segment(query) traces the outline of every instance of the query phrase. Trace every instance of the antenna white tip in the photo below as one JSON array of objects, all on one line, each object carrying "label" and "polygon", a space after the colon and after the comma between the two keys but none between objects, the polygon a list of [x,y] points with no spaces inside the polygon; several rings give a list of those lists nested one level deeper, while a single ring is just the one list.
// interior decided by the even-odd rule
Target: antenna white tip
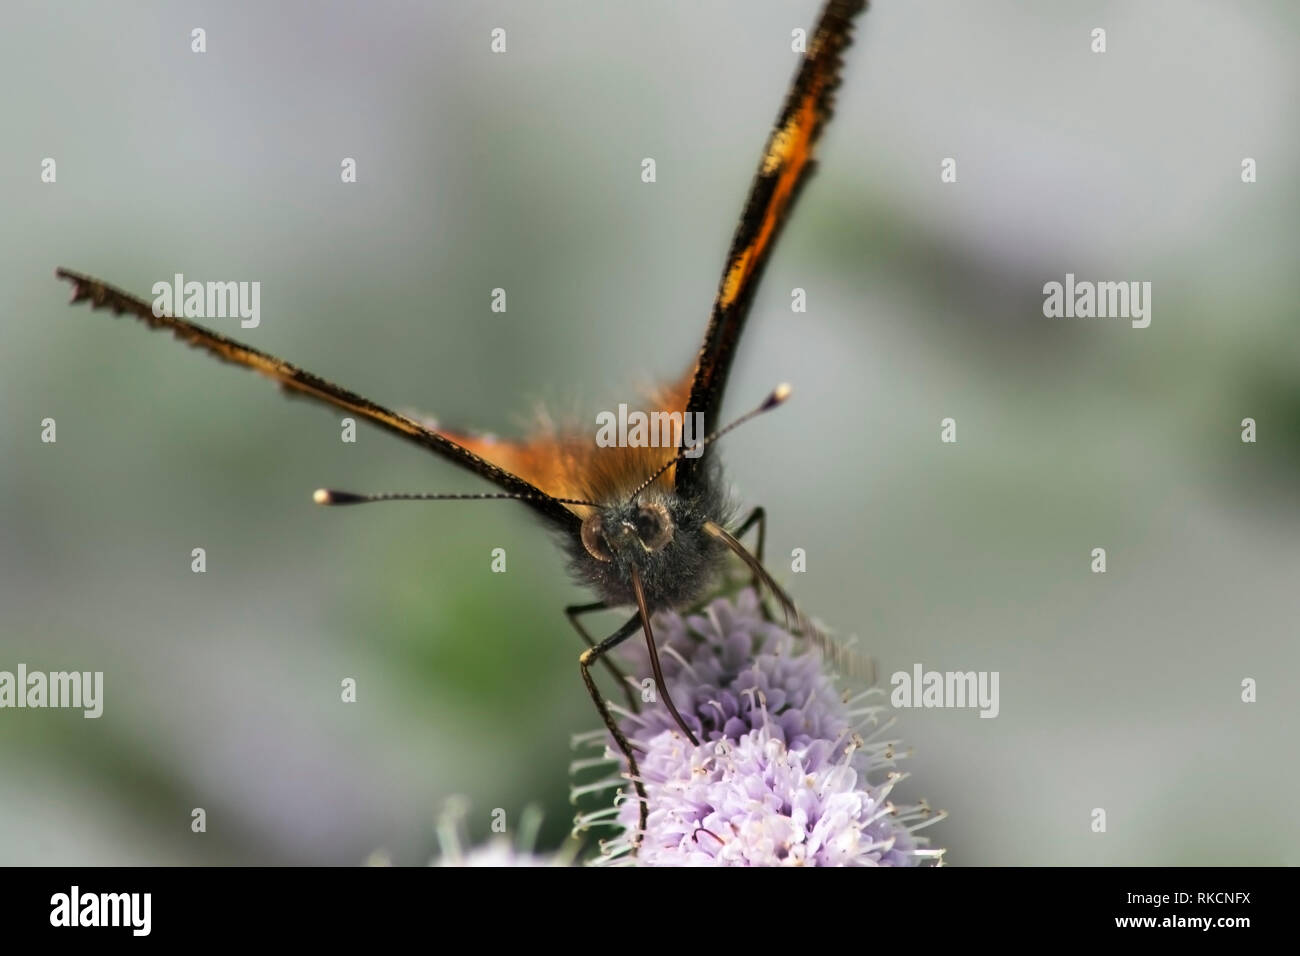
[{"label": "antenna white tip", "polygon": [[792,387],[787,383],[780,383],[772,392],[763,406],[763,410],[769,409],[784,402],[792,393]]}]

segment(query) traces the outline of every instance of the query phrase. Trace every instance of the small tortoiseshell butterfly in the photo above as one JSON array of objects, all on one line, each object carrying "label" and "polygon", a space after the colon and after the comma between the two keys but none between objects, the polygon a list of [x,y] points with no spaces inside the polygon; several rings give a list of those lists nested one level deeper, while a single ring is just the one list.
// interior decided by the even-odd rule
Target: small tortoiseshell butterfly
[{"label": "small tortoiseshell butterfly", "polygon": [[[729,253],[702,347],[685,375],[653,395],[655,409],[703,422],[706,437],[675,447],[601,447],[592,435],[550,431],[521,441],[505,441],[429,425],[392,411],[288,363],[177,317],[155,314],[150,305],[96,279],[62,268],[56,273],[74,284],[73,302],[89,300],[93,307],[133,314],[152,328],[171,330],[176,337],[221,359],[259,371],[290,391],[366,419],[457,464],[498,486],[497,493],[363,495],[321,489],[314,494],[317,503],[337,505],[383,500],[512,499],[523,502],[564,538],[574,575],[593,589],[599,601],[567,608],[565,613],[590,647],[580,657],[580,674],[605,724],[625,756],[640,803],[640,824],[644,831],[648,806],[633,750],[595,684],[589,668],[601,659],[619,679],[636,709],[632,688],[605,654],[638,630],[645,634],[659,694],[688,740],[698,743],[671,700],[661,674],[650,622],[656,610],[687,607],[702,597],[722,571],[728,553],[739,557],[806,634],[825,645],[826,640],[798,616],[789,597],[762,567],[765,512],[759,507],[729,530],[728,507],[711,443],[722,433],[785,399],[789,387],[779,386],[759,407],[724,429],[715,431],[731,363],[765,266],[797,196],[814,169],[813,149],[828,118],[853,17],[865,6],[864,0],[831,0],[825,6],[764,151]],[[577,619],[584,613],[620,606],[636,607],[632,617],[605,640],[595,641]],[[738,539],[756,526],[758,544],[753,554]]]}]

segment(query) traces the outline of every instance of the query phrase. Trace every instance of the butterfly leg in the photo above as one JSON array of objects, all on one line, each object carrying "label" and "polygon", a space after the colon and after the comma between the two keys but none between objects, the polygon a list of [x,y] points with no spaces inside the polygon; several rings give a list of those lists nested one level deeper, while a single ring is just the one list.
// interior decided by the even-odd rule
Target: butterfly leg
[{"label": "butterfly leg", "polygon": [[[759,562],[763,563],[766,532],[766,516],[764,507],[759,506],[754,508],[737,529],[734,536],[739,540],[752,527],[757,526],[757,534],[756,547],[754,553]],[[751,576],[751,585],[760,598],[760,606],[764,619],[769,621],[773,620],[771,609],[757,573]]]},{"label": "butterfly leg", "polygon": [[590,673],[591,664],[641,629],[641,616],[638,612],[615,632],[581,654],[579,659],[581,676],[592,700],[604,723],[628,763],[628,772],[640,804],[639,827],[635,843],[639,843],[646,828],[648,816],[648,800],[631,744],[615,720],[605,700],[598,689]]},{"label": "butterfly leg", "polygon": [[[570,623],[589,647],[594,648],[597,643],[579,621],[579,616],[594,612],[609,609],[609,605],[602,601],[566,606],[564,612]],[[607,668],[624,692],[630,709],[634,712],[639,711],[639,702],[628,679],[610,657],[603,657],[602,659]]]},{"label": "butterfly leg", "polygon": [[733,534],[739,540],[752,527],[757,525],[757,539],[754,554],[761,563],[764,559],[764,553],[766,530],[766,516],[764,507],[759,506],[754,508]]}]

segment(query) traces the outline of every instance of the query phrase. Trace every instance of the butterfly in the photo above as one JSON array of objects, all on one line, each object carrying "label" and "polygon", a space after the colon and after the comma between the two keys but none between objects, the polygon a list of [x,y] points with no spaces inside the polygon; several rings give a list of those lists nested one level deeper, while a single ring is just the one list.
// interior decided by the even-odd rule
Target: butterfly
[{"label": "butterfly", "polygon": [[[427,423],[393,411],[289,363],[183,319],[156,311],[148,303],[96,279],[61,267],[55,274],[73,284],[72,301],[131,315],[221,360],[260,372],[289,392],[358,416],[466,469],[496,486],[495,492],[460,494],[363,494],[323,489],[315,492],[317,504],[343,505],[390,500],[508,499],[520,501],[560,536],[575,578],[592,589],[598,601],[566,607],[566,616],[588,646],[579,659],[581,679],[624,758],[640,804],[640,830],[645,831],[648,803],[633,749],[592,677],[593,665],[603,663],[627,693],[629,706],[637,708],[632,687],[607,653],[639,630],[644,634],[659,696],[690,743],[699,743],[665,687],[651,622],[656,611],[687,608],[707,593],[733,554],[798,624],[797,630],[828,648],[830,642],[800,616],[790,597],[763,567],[766,514],[760,506],[735,525],[713,446],[717,439],[741,423],[784,402],[789,386],[778,386],[761,404],[723,429],[718,427],[719,413],[736,350],[765,267],[800,192],[814,170],[814,148],[830,115],[852,22],[866,0],[830,0],[823,8],[765,148],[729,251],[702,345],[685,374],[650,396],[656,412],[702,422],[703,436],[692,442],[599,444],[593,435],[550,427],[520,441],[503,440]],[[579,620],[588,613],[622,607],[635,608],[631,617],[610,636],[596,641]],[[740,539],[756,529],[756,548],[751,553]]]}]

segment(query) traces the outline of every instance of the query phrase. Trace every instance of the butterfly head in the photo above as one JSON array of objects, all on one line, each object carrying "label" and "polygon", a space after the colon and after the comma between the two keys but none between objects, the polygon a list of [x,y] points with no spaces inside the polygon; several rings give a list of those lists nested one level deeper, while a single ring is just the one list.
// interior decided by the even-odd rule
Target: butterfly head
[{"label": "butterfly head", "polygon": [[634,501],[595,511],[583,520],[580,533],[583,545],[590,556],[599,562],[614,563],[617,557],[620,563],[641,565],[646,557],[662,551],[671,544],[675,536],[676,524],[668,503],[664,499]]},{"label": "butterfly head", "polygon": [[631,500],[624,498],[592,509],[583,520],[579,534],[570,549],[572,571],[611,605],[633,604],[633,574],[639,577],[651,609],[680,606],[692,600],[707,587],[722,564],[724,549],[702,529],[706,521],[718,520],[725,508],[720,494],[712,483],[704,495],[687,498],[670,491],[647,490]]},{"label": "butterfly head", "polygon": [[545,508],[544,513],[564,535],[572,571],[611,607],[638,603],[637,587],[650,611],[690,604],[704,593],[720,571],[729,545],[717,536],[730,511],[714,459],[706,459],[689,484],[678,484],[678,467],[742,423],[783,403],[790,396],[790,386],[781,384],[755,409],[668,458],[636,484],[637,475],[612,471],[613,481],[596,483],[579,498],[553,496],[487,461],[474,459],[497,476],[505,475],[523,490],[481,493],[401,493],[361,494],[318,488],[313,499],[321,505],[348,505],[375,501],[517,499]]}]

